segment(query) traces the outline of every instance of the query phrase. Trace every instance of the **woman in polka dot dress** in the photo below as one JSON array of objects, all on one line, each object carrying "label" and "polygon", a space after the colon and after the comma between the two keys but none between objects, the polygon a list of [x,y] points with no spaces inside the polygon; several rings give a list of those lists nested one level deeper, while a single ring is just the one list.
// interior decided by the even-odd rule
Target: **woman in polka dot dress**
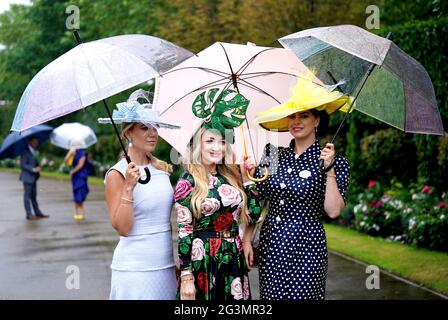
[{"label": "woman in polka dot dress", "polygon": [[[322,149],[315,135],[322,133],[325,126],[328,126],[328,114],[346,104],[348,99],[337,91],[330,92],[319,86],[322,91],[316,99],[327,102],[317,108],[315,103],[292,98],[288,112],[281,113],[282,119],[277,114],[277,119],[270,114],[267,118],[271,121],[264,121],[267,117],[259,116],[256,121],[267,129],[277,129],[281,131],[289,131],[293,137],[289,147],[278,149],[268,143],[263,157],[258,168],[250,168],[256,177],[261,177],[264,171],[263,166],[269,169],[269,178],[256,184],[261,197],[269,201],[269,209],[260,233],[260,258],[259,267],[261,299],[273,300],[324,299],[328,263],[325,232],[320,220],[324,213],[333,218],[338,217],[345,204],[345,193],[348,185],[349,173],[348,161],[343,157],[335,156],[334,145],[328,144]],[[251,244],[245,239],[250,239],[253,228],[247,228],[243,241],[246,259],[251,267],[253,255]],[[326,167],[334,165],[327,173],[320,170],[319,163],[322,158]],[[309,90],[310,83],[304,84],[299,82],[294,89]]]}]

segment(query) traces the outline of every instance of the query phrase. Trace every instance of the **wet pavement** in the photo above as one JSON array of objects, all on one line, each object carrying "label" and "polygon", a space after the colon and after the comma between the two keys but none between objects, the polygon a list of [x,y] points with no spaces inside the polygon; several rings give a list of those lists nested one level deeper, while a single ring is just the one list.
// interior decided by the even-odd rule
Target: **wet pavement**
[{"label": "wet pavement", "polygon": [[[41,178],[38,182],[38,201],[41,209],[45,214],[49,214],[51,218],[34,221],[26,221],[23,205],[23,190],[17,174],[0,172],[0,299],[108,299],[111,273],[109,268],[114,249],[118,241],[118,236],[109,223],[104,196],[104,188],[100,186],[90,186],[91,191],[85,204],[87,221],[77,222],[72,221],[73,207],[71,200],[71,186],[69,182],[52,179]],[[374,300],[391,299],[440,299],[447,298],[385,273],[380,274],[380,289],[366,289],[366,280],[370,273],[366,273],[366,265],[335,253],[330,253],[327,283],[327,300],[350,299]],[[254,300],[259,298],[257,272],[255,267],[250,273],[251,288]],[[79,269],[79,282],[74,280]],[[177,235],[173,233],[174,249]]]}]

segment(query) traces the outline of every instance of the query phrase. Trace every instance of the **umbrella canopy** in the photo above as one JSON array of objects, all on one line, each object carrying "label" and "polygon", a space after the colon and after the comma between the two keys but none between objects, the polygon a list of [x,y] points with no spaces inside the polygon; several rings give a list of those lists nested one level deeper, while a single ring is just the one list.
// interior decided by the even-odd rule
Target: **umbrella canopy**
[{"label": "umbrella canopy", "polygon": [[359,27],[351,25],[334,26],[314,28],[299,32],[280,38],[279,42],[285,47],[291,49],[309,68],[317,71],[317,77],[326,83],[330,83],[346,79],[346,83],[340,86],[341,90],[353,96],[359,95],[353,109],[357,110],[406,132],[428,134],[443,135],[444,131],[431,80],[427,72],[421,64],[403,51],[390,40],[373,34]]},{"label": "umbrella canopy", "polygon": [[[277,146],[287,146],[292,136],[287,133],[269,132],[255,125],[253,121],[258,113],[263,110],[285,102],[289,97],[291,88],[295,85],[297,78],[300,74],[307,74],[309,70],[305,66],[290,50],[281,48],[259,47],[252,44],[242,45],[218,42],[166,72],[156,79],[156,85],[153,106],[164,119],[182,124],[182,129],[174,131],[159,128],[159,134],[181,154],[185,156],[186,147],[192,136],[204,121],[195,116],[192,110],[192,106],[198,95],[204,93],[204,97],[209,97],[211,89],[223,93],[229,88],[241,94],[249,101],[245,120],[239,128],[235,128],[235,141],[233,145],[237,164],[246,154],[254,159],[260,159],[265,145],[269,142]],[[217,92],[214,97],[221,96]]]},{"label": "umbrella canopy", "polygon": [[89,127],[85,125],[78,123],[65,123],[55,129],[51,134],[50,139],[51,143],[59,147],[66,149],[76,148],[77,149],[85,149],[89,147],[97,142],[97,138],[94,131]]},{"label": "umbrella canopy", "polygon": [[194,54],[182,48],[160,38],[144,35],[133,34],[112,37],[80,44],[55,60],[42,69],[31,81],[26,88],[19,102],[11,130],[16,131],[21,131],[31,127],[76,111],[148,80],[171,68]]},{"label": "umbrella canopy", "polygon": [[45,125],[38,125],[21,132],[13,132],[8,135],[5,139],[0,149],[0,160],[8,158],[14,158],[21,154],[28,146],[27,139],[31,137],[35,137],[39,140],[39,144],[43,143],[49,139],[53,129],[52,127]]},{"label": "umbrella canopy", "polygon": [[[74,34],[79,45],[52,62],[43,69],[31,80],[22,96],[16,111],[12,127],[12,131],[20,131],[30,127],[70,113],[102,100],[110,118],[112,118],[105,99],[117,93],[130,88],[150,79],[171,68],[194,54],[172,43],[156,37],[141,35],[123,35],[99,40],[86,43],[82,43],[78,34],[75,30]],[[128,163],[131,161],[121,140],[118,130],[112,121],[117,136]],[[139,183],[148,183],[150,179],[150,170],[145,167],[146,180],[139,179]]]}]

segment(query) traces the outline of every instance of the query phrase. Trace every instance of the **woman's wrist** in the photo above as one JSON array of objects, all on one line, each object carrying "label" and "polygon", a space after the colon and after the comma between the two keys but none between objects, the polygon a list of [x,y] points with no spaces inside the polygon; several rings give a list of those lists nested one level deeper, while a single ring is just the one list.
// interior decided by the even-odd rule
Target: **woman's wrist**
[{"label": "woman's wrist", "polygon": [[183,269],[185,270],[181,270],[181,277],[188,276],[193,276],[193,274],[192,270],[188,269]]},{"label": "woman's wrist", "polygon": [[333,166],[333,168],[329,170],[326,174],[327,179],[329,177],[331,177],[336,178],[336,174],[334,168]]},{"label": "woman's wrist", "polygon": [[127,195],[132,196],[132,195],[135,185],[132,185],[126,182],[123,190],[123,195]]},{"label": "woman's wrist", "polygon": [[185,273],[182,274],[181,272],[181,282],[183,283],[192,282],[194,281],[194,277],[192,273],[190,272],[192,271],[184,272],[186,271],[182,271]]},{"label": "woman's wrist", "polygon": [[130,199],[122,196],[121,199],[121,203],[123,204],[132,205],[134,201],[132,200],[134,199]]}]

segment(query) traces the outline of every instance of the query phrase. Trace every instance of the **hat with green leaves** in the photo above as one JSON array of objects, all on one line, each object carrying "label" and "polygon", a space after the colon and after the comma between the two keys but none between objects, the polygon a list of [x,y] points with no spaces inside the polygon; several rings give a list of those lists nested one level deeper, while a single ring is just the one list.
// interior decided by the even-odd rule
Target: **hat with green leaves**
[{"label": "hat with green leaves", "polygon": [[199,94],[195,99],[192,105],[192,110],[195,116],[204,120],[203,126],[207,129],[212,129],[217,130],[223,137],[230,138],[229,143],[234,143],[235,139],[234,140],[233,128],[238,127],[242,124],[245,119],[248,106],[250,102],[242,94],[230,89],[226,89],[217,94],[221,90],[218,88],[213,88],[207,91],[205,91]]}]

